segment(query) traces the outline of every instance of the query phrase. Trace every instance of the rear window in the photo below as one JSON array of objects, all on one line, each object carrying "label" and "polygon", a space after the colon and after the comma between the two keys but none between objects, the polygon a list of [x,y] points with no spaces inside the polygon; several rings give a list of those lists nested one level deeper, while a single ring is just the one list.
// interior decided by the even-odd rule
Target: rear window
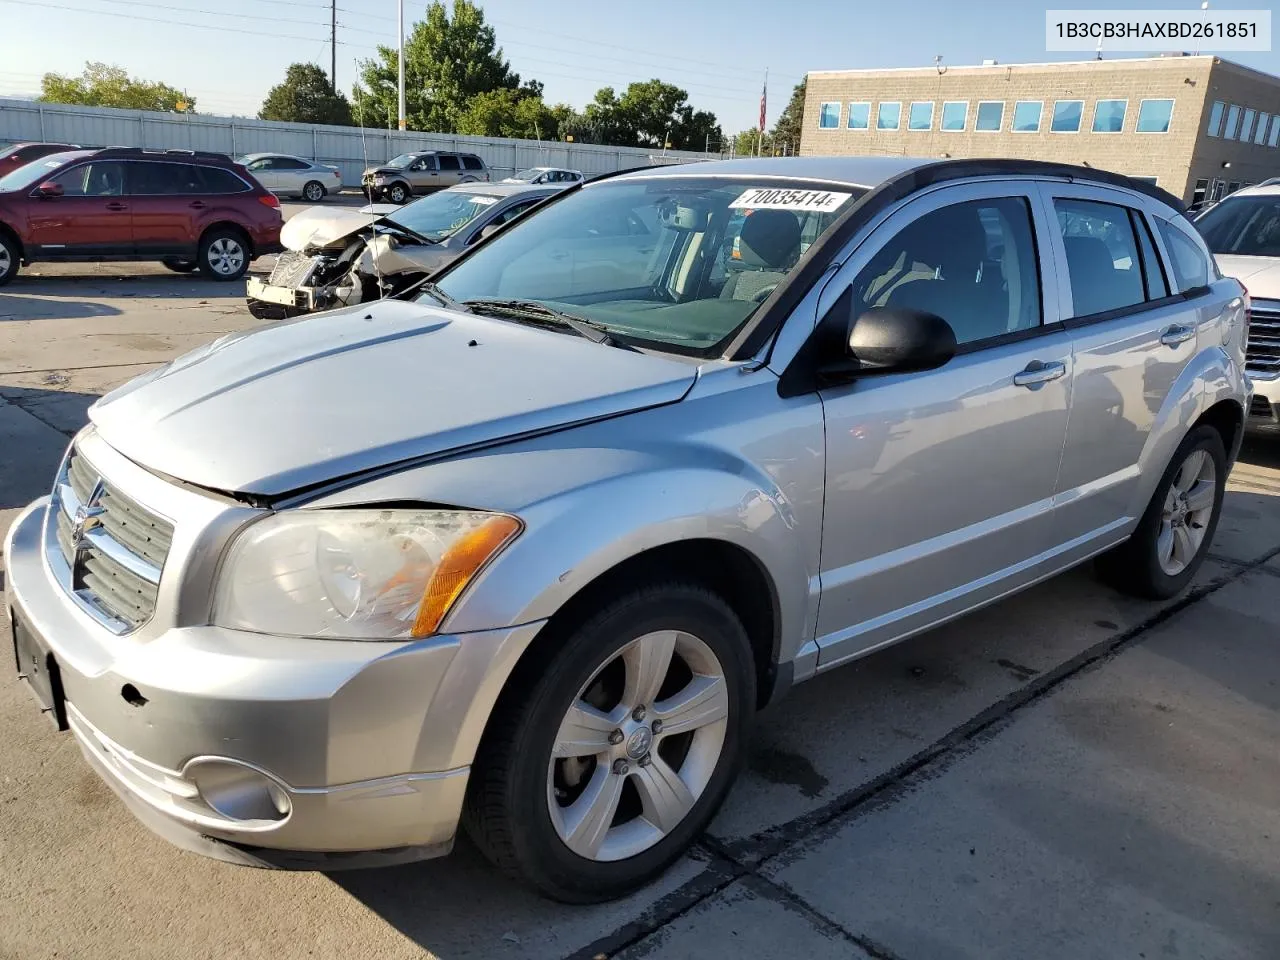
[{"label": "rear window", "polygon": [[484,169],[484,164],[478,157],[470,155],[462,156],[463,165],[465,169],[472,170],[480,170]]}]

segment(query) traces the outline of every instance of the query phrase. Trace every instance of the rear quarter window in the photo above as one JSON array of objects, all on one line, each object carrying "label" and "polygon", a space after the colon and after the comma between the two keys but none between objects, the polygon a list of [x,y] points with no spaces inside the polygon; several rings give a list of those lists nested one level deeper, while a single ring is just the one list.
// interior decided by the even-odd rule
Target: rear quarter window
[{"label": "rear quarter window", "polygon": [[462,157],[463,167],[469,170],[480,170],[484,169],[484,164],[478,157],[470,155],[466,155]]},{"label": "rear quarter window", "polygon": [[1198,243],[1175,224],[1160,219],[1157,224],[1170,258],[1177,292],[1182,293],[1205,287],[1216,277],[1216,271]]},{"label": "rear quarter window", "polygon": [[199,167],[200,179],[204,194],[230,194],[244,192],[249,190],[249,186],[231,171],[216,167]]}]

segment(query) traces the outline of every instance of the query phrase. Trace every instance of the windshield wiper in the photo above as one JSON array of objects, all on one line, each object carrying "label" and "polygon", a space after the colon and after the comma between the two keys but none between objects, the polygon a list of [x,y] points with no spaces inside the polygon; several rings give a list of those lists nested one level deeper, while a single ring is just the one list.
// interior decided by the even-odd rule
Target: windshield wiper
[{"label": "windshield wiper", "polygon": [[471,312],[467,305],[458,302],[442,290],[436,283],[424,280],[405,289],[400,295],[402,297],[410,293],[420,292],[425,293],[437,301],[441,306],[466,313]]},{"label": "windshield wiper", "polygon": [[464,301],[461,306],[471,308],[473,312],[488,313],[505,318],[532,324],[567,328],[592,342],[635,352],[639,352],[635,347],[620,340],[608,332],[607,328],[598,322],[575,316],[535,301],[515,299],[480,298]]}]

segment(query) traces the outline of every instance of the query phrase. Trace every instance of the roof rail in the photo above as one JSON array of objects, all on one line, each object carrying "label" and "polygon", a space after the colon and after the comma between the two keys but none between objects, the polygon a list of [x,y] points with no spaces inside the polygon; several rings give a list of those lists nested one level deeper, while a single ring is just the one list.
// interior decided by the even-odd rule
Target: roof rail
[{"label": "roof rail", "polygon": [[218,161],[226,163],[231,162],[232,158],[228,154],[217,152],[170,148],[166,149],[118,146],[109,146],[97,152],[97,156],[126,157],[165,157],[169,156],[186,157]]}]

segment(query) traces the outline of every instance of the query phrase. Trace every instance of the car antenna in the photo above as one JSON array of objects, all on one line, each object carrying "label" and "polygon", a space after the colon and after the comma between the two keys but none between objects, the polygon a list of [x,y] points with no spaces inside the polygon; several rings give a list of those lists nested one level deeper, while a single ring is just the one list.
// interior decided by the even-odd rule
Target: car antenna
[{"label": "car antenna", "polygon": [[[369,202],[370,211],[370,224],[371,234],[368,247],[377,285],[379,301],[385,297],[385,291],[377,260],[377,253],[374,243],[376,239],[376,223],[378,218],[374,209],[373,189],[370,187],[365,195]],[[357,105],[357,116],[360,128],[363,162],[363,170],[368,170],[369,166],[364,117],[364,100],[362,88],[356,83],[355,90]],[[361,190],[365,190],[362,173]],[[355,61],[357,74],[359,70],[359,62]]]}]

